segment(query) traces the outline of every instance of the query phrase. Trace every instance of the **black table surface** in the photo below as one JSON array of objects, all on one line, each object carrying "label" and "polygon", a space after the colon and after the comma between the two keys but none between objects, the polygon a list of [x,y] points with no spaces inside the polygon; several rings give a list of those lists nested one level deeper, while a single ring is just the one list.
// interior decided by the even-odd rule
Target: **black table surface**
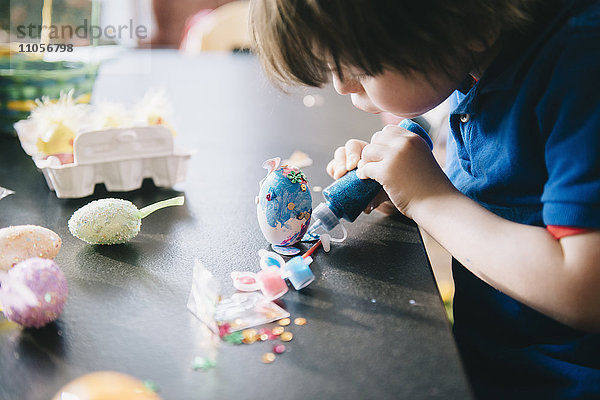
[{"label": "black table surface", "polygon": [[[408,219],[373,214],[360,216],[354,224],[346,224],[350,235],[343,244],[334,244],[330,253],[315,251],[312,269],[317,279],[302,291],[291,289],[279,302],[293,317],[305,317],[307,325],[287,327],[296,336],[273,364],[261,364],[261,355],[272,350],[273,341],[237,346],[223,342],[219,348],[216,368],[204,372],[192,370],[192,360],[207,353],[204,325],[186,309],[195,258],[200,260],[220,280],[223,296],[234,292],[229,276],[231,271],[258,271],[258,249],[269,247],[258,226],[254,199],[265,171],[261,167],[263,160],[301,150],[309,154],[315,163],[304,169],[311,186],[327,186],[331,181],[324,169],[335,148],[353,137],[366,139],[382,126],[379,118],[353,109],[348,98],[339,96],[331,89],[296,89],[286,94],[276,89],[265,79],[254,56],[217,54],[191,58],[170,51],[128,52],[104,64],[96,83],[94,100],[134,102],[150,87],[164,87],[175,109],[173,124],[177,131],[176,144],[197,150],[188,165],[186,180],[171,189],[157,188],[149,180],[137,191],[110,194],[99,184],[93,196],[80,199],[58,199],[14,137],[0,136],[0,184],[17,193],[0,200],[0,227],[33,223],[56,231],[64,241],[56,260],[67,276],[70,294],[60,319],[40,329],[25,329],[0,318],[0,399],[49,399],[62,385],[88,372],[113,369],[158,384],[162,399],[401,399],[470,398],[470,392],[417,227]],[[139,207],[184,193],[186,205],[161,210],[143,220],[141,233],[126,245],[92,246],[72,237],[66,223],[76,209],[97,198],[116,197],[130,200]],[[313,193],[314,206],[323,199],[320,193]]]}]

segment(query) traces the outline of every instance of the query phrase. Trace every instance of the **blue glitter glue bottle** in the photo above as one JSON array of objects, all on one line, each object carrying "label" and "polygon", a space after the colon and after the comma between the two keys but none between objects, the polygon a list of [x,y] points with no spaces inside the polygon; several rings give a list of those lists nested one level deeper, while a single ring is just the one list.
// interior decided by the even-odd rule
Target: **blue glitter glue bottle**
[{"label": "blue glitter glue bottle", "polygon": [[[318,205],[313,211],[312,216],[314,223],[309,232],[314,232],[318,227],[322,227],[326,230],[329,231],[336,227],[340,222],[341,217],[353,223],[355,220],[382,189],[382,186],[374,180],[370,179],[362,179],[358,178],[355,169],[350,171],[323,190],[323,195],[326,201]],[[432,150],[433,144],[427,133],[420,125],[409,119],[405,119],[398,126],[408,130],[418,135],[423,138]]]}]

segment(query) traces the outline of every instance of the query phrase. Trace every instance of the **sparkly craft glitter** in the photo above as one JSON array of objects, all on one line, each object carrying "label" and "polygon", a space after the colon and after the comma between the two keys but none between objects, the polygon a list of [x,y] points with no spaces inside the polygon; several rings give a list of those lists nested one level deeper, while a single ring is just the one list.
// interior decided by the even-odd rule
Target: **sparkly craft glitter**
[{"label": "sparkly craft glitter", "polygon": [[276,360],[275,359],[276,357],[274,353],[269,352],[262,355],[261,360],[263,363],[268,364],[269,364]]},{"label": "sparkly craft glitter", "polygon": [[281,326],[287,326],[289,325],[291,321],[290,318],[283,318],[278,321],[278,324]]},{"label": "sparkly craft glitter", "polygon": [[280,335],[280,340],[285,341],[283,342],[288,342],[292,340],[293,338],[293,334],[290,332],[286,332],[288,331],[284,332]]},{"label": "sparkly craft glitter", "polygon": [[306,324],[307,320],[304,318],[299,317],[294,319],[294,324],[297,325],[301,326]]}]

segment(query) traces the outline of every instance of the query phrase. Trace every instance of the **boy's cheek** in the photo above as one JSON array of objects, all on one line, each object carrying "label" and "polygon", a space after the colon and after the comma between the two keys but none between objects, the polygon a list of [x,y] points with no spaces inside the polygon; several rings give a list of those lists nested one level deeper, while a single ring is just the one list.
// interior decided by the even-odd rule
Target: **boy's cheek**
[{"label": "boy's cheek", "polygon": [[377,107],[373,103],[366,95],[358,94],[351,94],[351,98],[353,105],[357,108],[361,110],[369,113],[378,114],[384,111]]}]

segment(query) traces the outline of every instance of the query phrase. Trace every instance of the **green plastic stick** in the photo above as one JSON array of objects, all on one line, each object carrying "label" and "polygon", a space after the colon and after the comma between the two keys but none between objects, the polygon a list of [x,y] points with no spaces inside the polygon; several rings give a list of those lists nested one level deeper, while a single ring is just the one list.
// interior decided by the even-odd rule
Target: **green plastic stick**
[{"label": "green plastic stick", "polygon": [[184,196],[180,196],[173,198],[169,199],[152,204],[138,210],[138,214],[140,218],[144,218],[150,214],[160,209],[167,207],[179,205],[184,205]]}]

